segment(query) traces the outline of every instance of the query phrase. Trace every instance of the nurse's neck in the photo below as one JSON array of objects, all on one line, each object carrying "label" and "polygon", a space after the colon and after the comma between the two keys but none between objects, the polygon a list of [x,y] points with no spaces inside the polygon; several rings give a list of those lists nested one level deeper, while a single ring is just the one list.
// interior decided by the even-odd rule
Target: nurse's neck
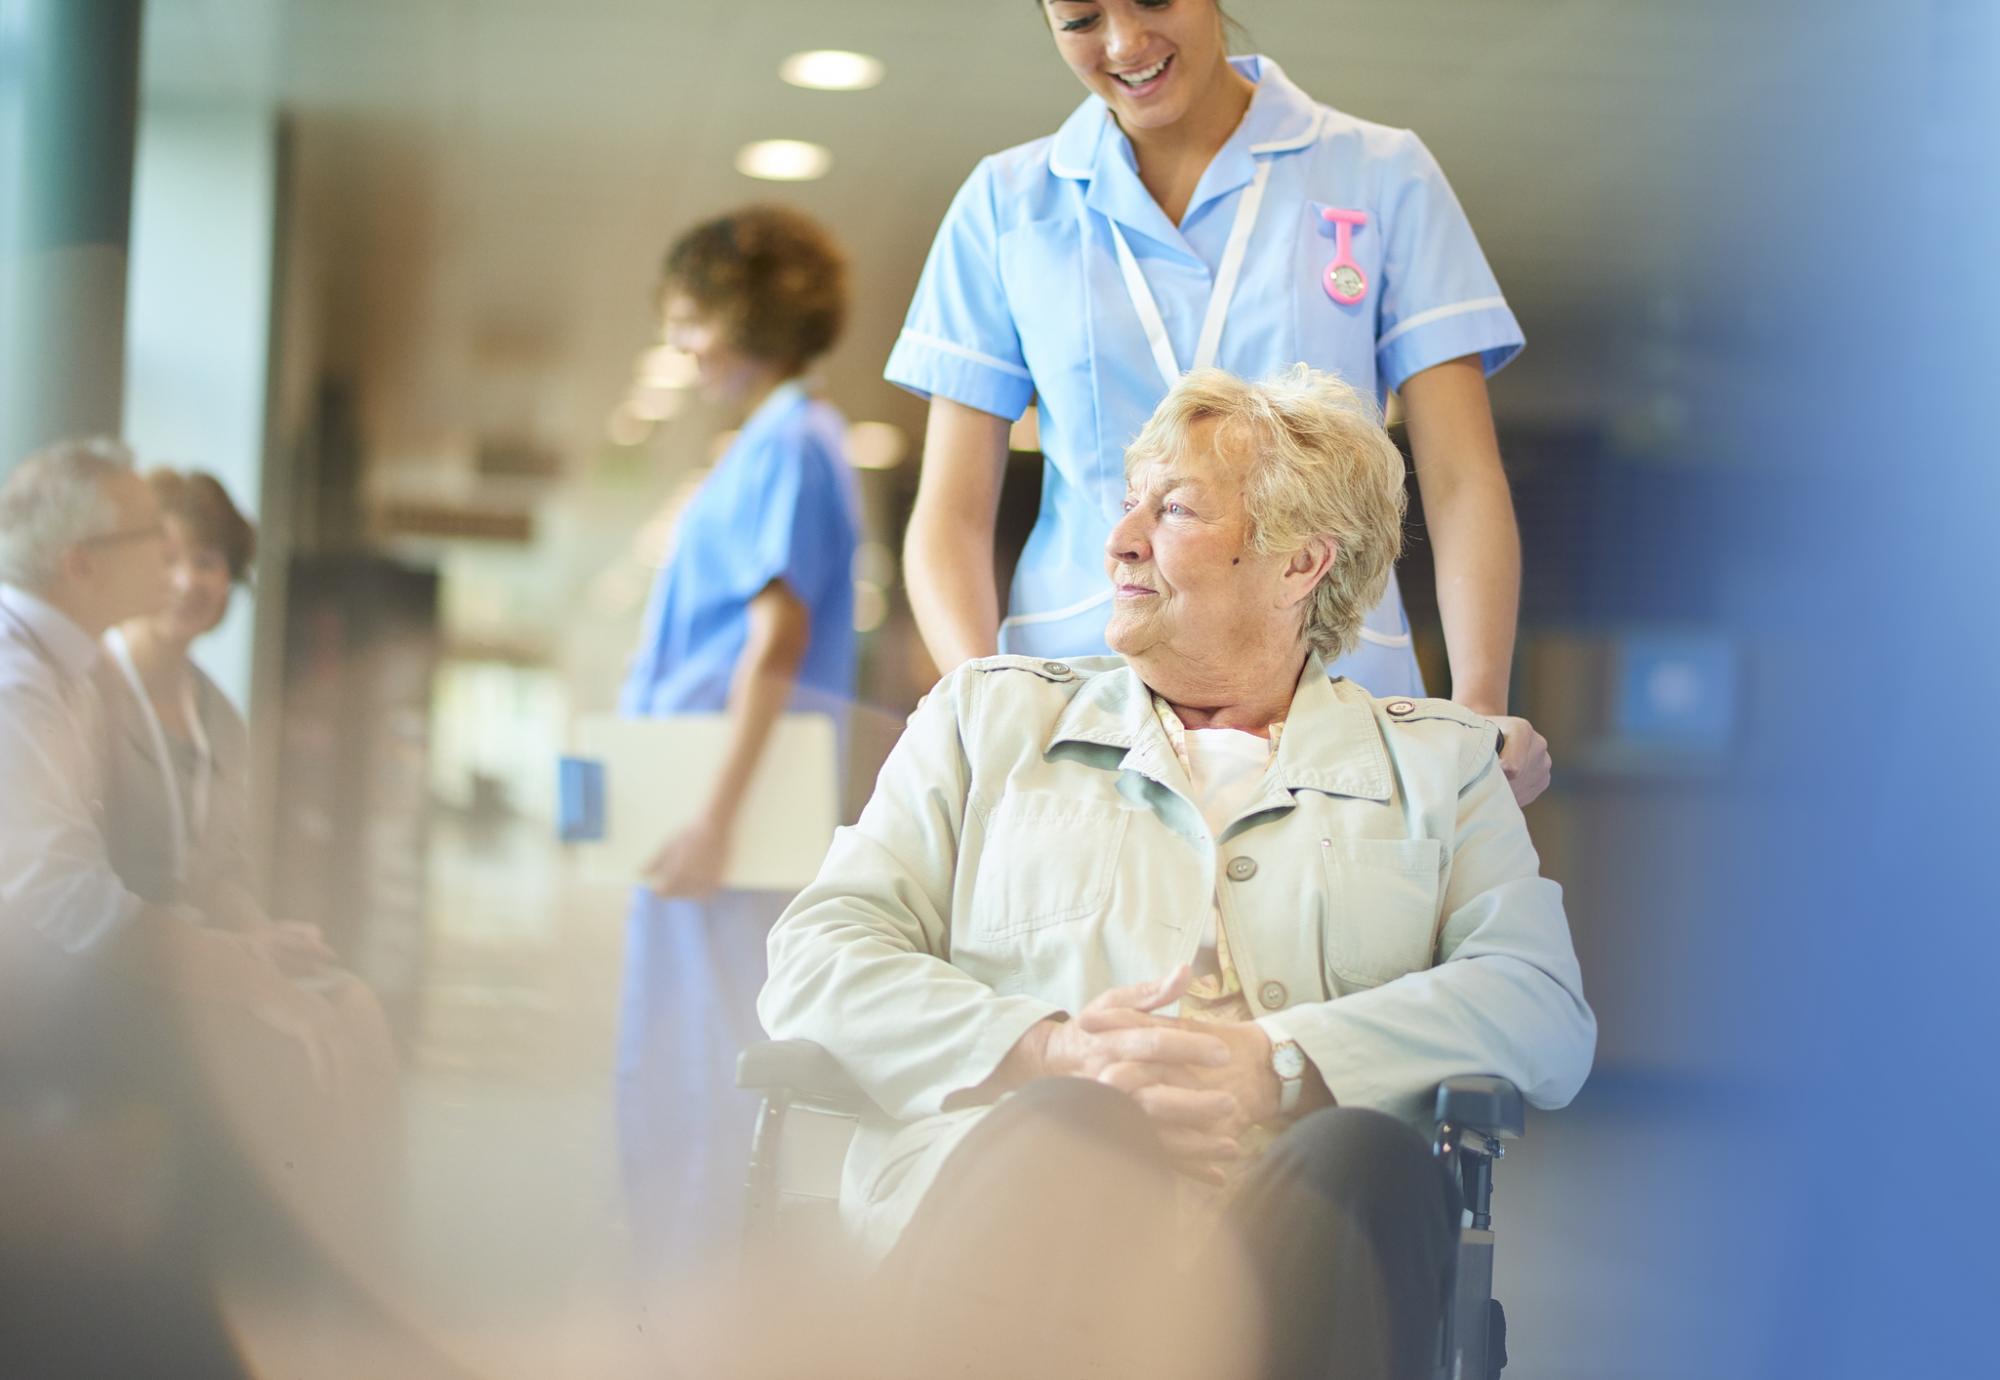
[{"label": "nurse's neck", "polygon": [[1180,223],[1207,167],[1240,125],[1256,92],[1256,85],[1224,59],[1181,119],[1160,128],[1124,129],[1134,151],[1141,182],[1175,226]]},{"label": "nurse's neck", "polygon": [[785,384],[803,375],[777,366],[759,364],[746,374],[731,395],[728,407],[731,422],[740,427],[774,393]]}]

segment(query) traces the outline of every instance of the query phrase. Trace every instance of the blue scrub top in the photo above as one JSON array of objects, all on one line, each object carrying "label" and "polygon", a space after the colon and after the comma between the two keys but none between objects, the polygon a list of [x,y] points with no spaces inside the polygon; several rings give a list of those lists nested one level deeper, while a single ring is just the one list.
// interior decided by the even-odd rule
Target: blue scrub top
[{"label": "blue scrub top", "polygon": [[757,408],[679,518],[671,556],[658,575],[645,615],[643,641],[631,664],[620,699],[620,713],[636,716],[723,710],[747,638],[749,602],[775,580],[783,580],[809,612],[810,634],[793,707],[835,711],[852,697],[856,662],[852,570],[859,529],[858,490],[844,454],[845,421],[830,404],[812,399],[796,381],[781,385]]},{"label": "blue scrub top", "polygon": [[[1121,226],[1183,365],[1191,361],[1239,202],[1262,160],[1272,169],[1215,362],[1238,376],[1259,379],[1302,360],[1383,398],[1417,371],[1475,353],[1490,375],[1518,353],[1524,338],[1442,173],[1415,134],[1362,121],[1312,100],[1264,57],[1230,59],[1258,87],[1243,121],[1204,173],[1180,225],[1173,225],[1140,181],[1131,145],[1099,97],[1088,98],[1055,134],[984,159],[958,193],[939,230],[885,377],[925,398],[940,396],[1012,420],[1036,399],[1045,461],[1040,513],[1015,573],[1001,650],[1053,658],[1103,653],[1110,594],[1101,551],[1124,497],[1123,454],[1167,391],[1120,270],[1110,222]],[[1381,695],[1422,693],[1399,591],[1394,583],[1366,621],[1359,649],[1329,667]],[[1324,208],[1366,211],[1368,223],[1353,233],[1352,254],[1369,278],[1366,296],[1353,306],[1335,302],[1321,281],[1337,250]]]}]

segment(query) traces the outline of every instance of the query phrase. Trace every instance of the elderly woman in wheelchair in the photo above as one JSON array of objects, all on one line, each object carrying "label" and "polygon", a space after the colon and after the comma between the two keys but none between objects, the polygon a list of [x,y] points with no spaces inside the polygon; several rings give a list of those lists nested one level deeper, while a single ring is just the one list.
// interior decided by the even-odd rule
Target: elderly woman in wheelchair
[{"label": "elderly woman in wheelchair", "polygon": [[1259,384],[1199,371],[1173,389],[1127,454],[1124,511],[1105,544],[1111,656],[1061,663],[1001,655],[958,667],[925,699],[883,769],[871,802],[774,929],[760,1015],[773,1036],[823,1045],[873,1103],[846,1158],[841,1217],[915,1315],[1044,1349],[1053,1335],[1116,1355],[1100,1373],[1134,1373],[1133,1320],[1169,1314],[1191,1335],[1205,1315],[1250,1328],[1266,1375],[1431,1376],[1462,1223],[1461,1187],[1419,1132],[1440,1081],[1468,1073],[1511,1079],[1535,1106],[1563,1106],[1584,1081],[1596,1039],[1556,884],[1546,880],[1496,757],[1496,727],[1444,700],[1378,700],[1322,668],[1356,639],[1398,556],[1404,499],[1402,459],[1367,401],[1336,378],[1301,367]]}]

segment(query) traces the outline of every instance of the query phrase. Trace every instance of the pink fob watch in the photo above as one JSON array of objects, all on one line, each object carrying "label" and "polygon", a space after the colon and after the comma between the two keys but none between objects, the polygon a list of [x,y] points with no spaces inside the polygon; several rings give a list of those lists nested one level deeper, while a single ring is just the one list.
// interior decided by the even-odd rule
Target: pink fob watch
[{"label": "pink fob watch", "polygon": [[1367,276],[1352,255],[1352,231],[1368,222],[1368,214],[1362,211],[1327,208],[1321,211],[1323,220],[1335,225],[1337,257],[1327,266],[1323,276],[1323,284],[1328,295],[1335,301],[1344,305],[1356,305],[1366,297],[1368,283]]}]

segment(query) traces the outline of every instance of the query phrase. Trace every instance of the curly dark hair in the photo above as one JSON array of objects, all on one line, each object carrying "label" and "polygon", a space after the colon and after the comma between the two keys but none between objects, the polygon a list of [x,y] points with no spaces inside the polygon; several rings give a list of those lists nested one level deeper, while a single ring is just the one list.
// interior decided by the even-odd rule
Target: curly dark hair
[{"label": "curly dark hair", "polygon": [[723,324],[737,350],[794,372],[828,351],[844,327],[849,303],[847,256],[832,235],[814,219],[787,207],[760,205],[741,208],[698,225],[679,238],[664,257],[661,298],[678,291]]},{"label": "curly dark hair", "polygon": [[238,510],[219,481],[205,472],[156,468],[143,475],[158,499],[163,516],[180,521],[196,542],[213,548],[222,554],[234,582],[248,585],[256,552],[256,529]]}]

